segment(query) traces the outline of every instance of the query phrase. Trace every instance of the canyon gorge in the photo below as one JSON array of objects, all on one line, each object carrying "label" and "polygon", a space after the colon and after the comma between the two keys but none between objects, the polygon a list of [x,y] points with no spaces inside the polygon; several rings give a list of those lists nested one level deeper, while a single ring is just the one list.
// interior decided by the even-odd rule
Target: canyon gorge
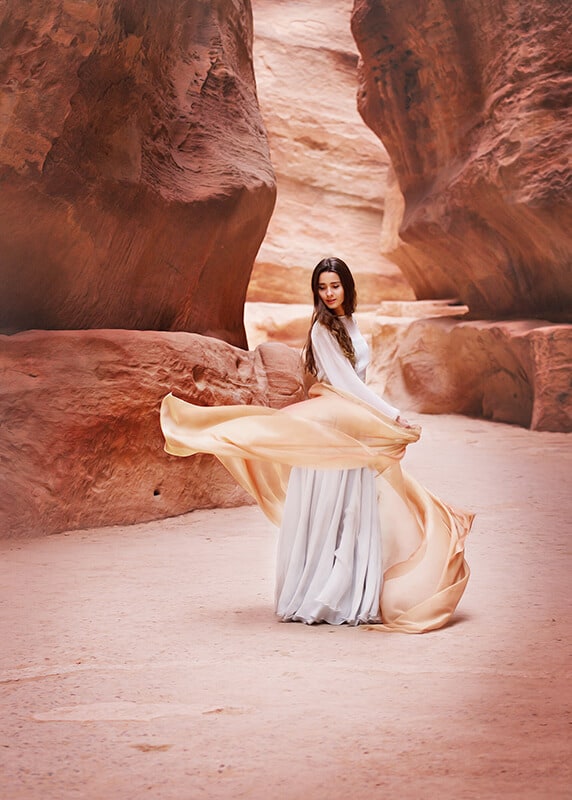
[{"label": "canyon gorge", "polygon": [[[211,459],[175,461],[162,453],[156,414],[161,395],[172,389],[197,402],[287,404],[303,397],[298,351],[310,318],[308,276],[318,258],[334,253],[346,259],[356,274],[363,323],[373,347],[372,379],[390,400],[416,412],[466,414],[548,431],[572,430],[570,169],[566,149],[571,127],[567,109],[570,8],[561,0],[516,2],[340,0],[327,4],[236,0],[166,2],[9,0],[0,10],[0,252],[2,279],[0,298],[0,414],[5,433],[0,444],[3,535],[40,535],[90,525],[132,523],[199,508],[244,503],[245,498]],[[247,337],[243,321],[244,300],[255,333]]]}]

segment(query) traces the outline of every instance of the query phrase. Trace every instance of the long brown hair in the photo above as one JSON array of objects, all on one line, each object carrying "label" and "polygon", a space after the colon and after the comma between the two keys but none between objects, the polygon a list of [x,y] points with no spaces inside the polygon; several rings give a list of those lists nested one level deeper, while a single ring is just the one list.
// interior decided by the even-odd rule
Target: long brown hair
[{"label": "long brown hair", "polygon": [[322,272],[335,272],[339,277],[344,293],[343,309],[346,316],[351,316],[355,310],[357,298],[354,279],[346,263],[337,257],[329,257],[321,260],[313,270],[311,285],[313,294],[314,308],[312,319],[304,350],[304,365],[307,372],[314,376],[318,374],[312,347],[311,334],[312,328],[315,323],[324,325],[332,334],[337,341],[343,354],[355,368],[356,358],[353,344],[344,324],[339,316],[328,309],[319,296],[319,280]]}]

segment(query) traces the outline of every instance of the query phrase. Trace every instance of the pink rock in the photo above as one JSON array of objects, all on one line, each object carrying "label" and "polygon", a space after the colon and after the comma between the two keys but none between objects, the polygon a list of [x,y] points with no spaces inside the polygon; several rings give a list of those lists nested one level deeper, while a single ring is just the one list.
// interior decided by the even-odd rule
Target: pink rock
[{"label": "pink rock", "polygon": [[394,203],[404,202],[402,212],[390,216],[395,231],[385,230],[386,252],[400,266],[419,299],[459,297],[476,317],[531,316],[559,321],[571,318],[572,288],[569,266],[572,247],[569,146],[571,130],[565,99],[569,78],[565,65],[569,55],[570,7],[566,0],[540,0],[474,3],[469,0],[422,3],[412,0],[355,0],[352,27],[362,58],[358,104],[366,123],[380,136],[391,158],[403,200],[392,190]]},{"label": "pink rock", "polygon": [[351,1],[333,0],[321,3],[310,0],[253,0],[254,27],[254,60],[259,101],[268,132],[270,148],[278,185],[277,204],[254,267],[247,297],[251,302],[311,303],[309,287],[312,268],[323,256],[336,255],[346,259],[359,279],[362,303],[375,303],[384,298],[414,298],[413,291],[399,269],[381,253],[379,244],[388,156],[380,141],[364,124],[356,109],[357,49],[350,30]]},{"label": "pink rock", "polygon": [[142,4],[112,0],[57,4],[36,0],[24,4],[11,0],[0,9],[3,50],[0,131],[0,253],[3,274],[0,308],[1,329],[11,332],[26,329],[122,328],[197,331],[245,346],[242,311],[251,268],[274,205],[275,185],[263,124],[258,108],[251,57],[252,23],[249,0]]},{"label": "pink rock", "polygon": [[4,426],[0,443],[0,536],[25,536],[47,534],[75,528],[139,522],[179,514],[195,508],[241,505],[249,500],[217,461],[205,455],[182,460],[165,454],[158,416],[160,400],[168,391],[200,405],[253,403],[280,407],[303,397],[298,353],[281,344],[263,344],[252,353],[196,334],[100,330],[55,332],[33,331],[0,338],[0,418]]},{"label": "pink rock", "polygon": [[373,366],[369,376],[391,401],[400,407],[425,413],[460,413],[547,431],[572,431],[572,326],[554,325],[544,321],[523,321],[501,322],[436,319],[395,318],[379,316],[373,330]]}]

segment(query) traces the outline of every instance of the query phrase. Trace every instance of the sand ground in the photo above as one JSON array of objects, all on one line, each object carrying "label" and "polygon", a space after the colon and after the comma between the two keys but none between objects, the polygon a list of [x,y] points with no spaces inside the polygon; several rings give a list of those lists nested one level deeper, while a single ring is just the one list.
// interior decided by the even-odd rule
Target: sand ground
[{"label": "sand ground", "polygon": [[405,457],[409,470],[446,500],[478,512],[467,550],[473,576],[452,625],[437,632],[415,636],[344,627],[310,626],[275,621],[272,606],[275,531],[256,508],[204,511],[149,524],[72,532],[35,540],[0,543],[0,794],[3,800],[134,799],[248,798],[252,800],[376,798],[398,797],[402,800],[485,798],[572,798],[570,703],[571,438],[457,417],[416,417],[424,426],[424,437]]}]

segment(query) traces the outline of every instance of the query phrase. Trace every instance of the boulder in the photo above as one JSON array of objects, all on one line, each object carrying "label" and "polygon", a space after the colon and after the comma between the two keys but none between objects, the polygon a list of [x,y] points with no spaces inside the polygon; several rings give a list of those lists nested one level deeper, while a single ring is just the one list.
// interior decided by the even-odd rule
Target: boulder
[{"label": "boulder", "polygon": [[456,413],[524,426],[536,430],[572,432],[572,326],[537,320],[504,321],[460,321],[449,318],[425,318],[378,316],[374,324],[372,334],[373,361],[369,376],[376,388],[398,407],[425,413]]},{"label": "boulder", "polygon": [[277,175],[278,192],[276,208],[254,267],[247,297],[251,302],[311,303],[310,274],[315,264],[325,256],[336,255],[347,260],[359,281],[361,302],[375,303],[384,298],[414,298],[413,292],[398,268],[380,253],[379,240],[388,157],[378,138],[364,125],[356,109],[357,50],[350,31],[351,0],[336,0],[320,4],[309,0],[253,0],[254,27],[254,60],[260,106],[267,126],[272,159]]},{"label": "boulder", "polygon": [[571,320],[572,303],[570,256],[572,245],[571,177],[569,147],[572,128],[566,100],[569,83],[568,63],[572,19],[568,0],[506,0],[502,2],[457,0],[421,3],[416,0],[355,0],[351,25],[361,56],[358,106],[365,121],[384,143],[397,178],[389,183],[393,211],[386,215],[384,237],[386,253],[399,265],[420,299],[456,297],[469,306],[471,315],[478,318],[533,317],[559,322]]},{"label": "boulder", "polygon": [[241,313],[251,269],[273,208],[276,186],[257,100],[252,62],[252,20],[249,0],[166,0],[160,3],[136,0],[86,0],[80,3],[8,0],[0,9],[2,87],[0,91],[0,262],[1,266],[0,329],[7,333],[33,328],[56,329],[118,328],[196,331],[246,346]]},{"label": "boulder", "polygon": [[0,441],[0,535],[18,537],[50,534],[69,529],[139,522],[183,513],[192,509],[241,505],[249,500],[214,457],[199,455],[184,460],[165,454],[158,415],[161,398],[169,392],[200,405],[253,403],[281,407],[304,397],[297,352],[281,344],[266,343],[249,353],[217,340],[194,334],[113,330],[88,331],[34,331],[0,337],[0,416],[3,432]]}]

